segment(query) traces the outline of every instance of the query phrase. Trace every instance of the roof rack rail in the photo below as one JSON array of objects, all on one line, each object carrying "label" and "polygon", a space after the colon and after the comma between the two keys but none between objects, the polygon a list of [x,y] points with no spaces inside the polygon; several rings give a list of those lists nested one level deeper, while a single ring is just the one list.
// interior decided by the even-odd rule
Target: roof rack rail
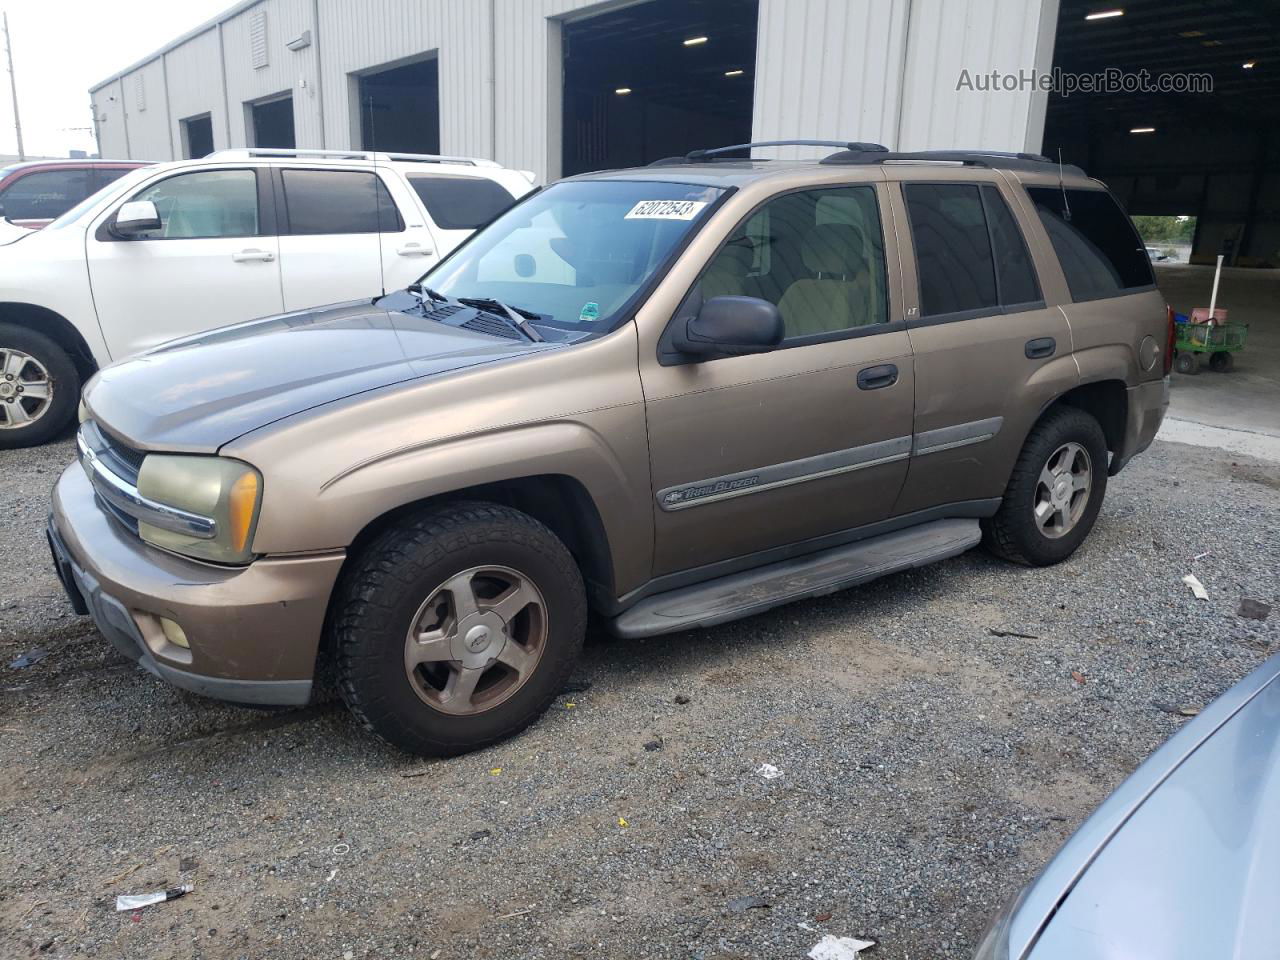
[{"label": "roof rack rail", "polygon": [[208,158],[225,159],[249,159],[257,157],[277,157],[307,159],[366,160],[383,162],[398,161],[465,164],[475,166],[499,166],[496,162],[487,159],[455,156],[405,153],[393,153],[357,150],[300,149],[284,148],[265,148],[251,147],[225,149],[209,154]]},{"label": "roof rack rail", "polygon": [[[914,163],[932,163],[1002,169],[1042,170],[1047,166],[1055,170],[1059,168],[1056,162],[1042,155],[1029,153],[973,150],[932,150],[908,152],[862,151],[849,149],[832,154],[822,159],[819,163],[831,165]],[[1084,171],[1075,165],[1065,164],[1061,168],[1064,173],[1085,176]]]},{"label": "roof rack rail", "polygon": [[763,147],[792,146],[813,146],[841,148],[845,151],[853,151],[865,153],[887,152],[888,148],[877,143],[807,139],[789,139],[785,140],[763,141],[731,145],[715,148],[694,150],[682,156],[670,157],[651,162],[648,166],[659,166],[705,162],[710,162],[727,153]]}]

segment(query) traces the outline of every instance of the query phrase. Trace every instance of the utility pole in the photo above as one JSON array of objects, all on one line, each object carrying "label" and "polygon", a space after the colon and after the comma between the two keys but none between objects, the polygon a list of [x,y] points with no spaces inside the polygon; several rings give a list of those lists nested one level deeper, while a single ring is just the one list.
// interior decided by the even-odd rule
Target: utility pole
[{"label": "utility pole", "polygon": [[3,27],[5,35],[6,51],[8,62],[8,69],[10,76],[14,116],[14,122],[19,160],[25,160],[25,155],[20,122],[16,84],[16,79],[14,71],[10,35],[7,17],[7,10],[3,15]]}]

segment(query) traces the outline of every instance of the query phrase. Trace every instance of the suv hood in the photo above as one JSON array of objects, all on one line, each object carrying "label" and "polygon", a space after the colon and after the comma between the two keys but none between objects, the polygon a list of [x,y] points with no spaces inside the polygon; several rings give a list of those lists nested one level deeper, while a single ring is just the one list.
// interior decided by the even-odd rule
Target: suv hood
[{"label": "suv hood", "polygon": [[107,367],[91,380],[84,394],[85,405],[95,420],[126,442],[141,449],[207,453],[248,432],[310,408],[378,388],[558,347],[553,343],[531,343],[482,334],[382,307],[365,300],[260,319],[172,342],[143,355]]}]

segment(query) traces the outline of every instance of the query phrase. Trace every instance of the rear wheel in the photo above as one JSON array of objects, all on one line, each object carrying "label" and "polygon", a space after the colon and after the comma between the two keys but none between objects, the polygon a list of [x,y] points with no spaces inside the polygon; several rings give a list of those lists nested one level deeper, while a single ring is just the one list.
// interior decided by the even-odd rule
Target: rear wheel
[{"label": "rear wheel", "polygon": [[998,514],[984,522],[984,541],[990,550],[1007,559],[1036,566],[1052,565],[1068,558],[1086,538],[1096,519],[1105,493],[1107,454],[1105,438],[1097,421],[1087,413],[1071,407],[1061,407],[1048,413],[1032,430],[1016,463]]},{"label": "rear wheel", "polygon": [[74,363],[62,348],[42,333],[12,324],[0,323],[0,450],[38,445],[51,439],[69,424],[74,417],[79,396],[80,378]]},{"label": "rear wheel", "polygon": [[1200,367],[1198,355],[1190,351],[1178,351],[1175,361],[1175,369],[1180,373],[1188,375],[1198,374]]},{"label": "rear wheel", "polygon": [[371,543],[348,580],[334,621],[340,689],[352,712],[373,732],[400,749],[423,755],[451,755],[482,747],[517,733],[540,715],[563,686],[581,648],[585,631],[586,603],[581,576],[568,550],[544,525],[519,511],[495,504],[463,503],[433,509],[389,530]]},{"label": "rear wheel", "polygon": [[1210,355],[1209,360],[1210,369],[1216,372],[1228,372],[1233,368],[1234,364],[1233,354],[1226,351],[1218,351]]}]

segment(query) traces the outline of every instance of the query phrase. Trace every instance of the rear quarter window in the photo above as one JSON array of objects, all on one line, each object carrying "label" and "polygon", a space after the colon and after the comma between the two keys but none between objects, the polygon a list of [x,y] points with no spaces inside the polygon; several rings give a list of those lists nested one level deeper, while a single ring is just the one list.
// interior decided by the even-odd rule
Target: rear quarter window
[{"label": "rear quarter window", "polygon": [[1073,301],[1077,302],[1115,296],[1154,285],[1154,279],[1144,245],[1128,217],[1109,193],[1101,190],[1063,189],[1056,187],[1030,187],[1027,191],[1047,232],[1063,269]]},{"label": "rear quarter window", "polygon": [[408,179],[436,225],[442,229],[475,229],[489,222],[514,202],[513,196],[499,184],[486,178],[412,175]]}]

